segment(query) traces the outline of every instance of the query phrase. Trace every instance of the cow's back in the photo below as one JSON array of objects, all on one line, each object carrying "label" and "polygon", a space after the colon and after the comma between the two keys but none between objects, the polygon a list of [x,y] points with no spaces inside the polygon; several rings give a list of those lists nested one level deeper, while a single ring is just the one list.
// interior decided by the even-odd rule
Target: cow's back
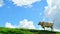
[{"label": "cow's back", "polygon": [[42,24],[47,27],[53,26],[53,23],[44,22],[46,23]]}]

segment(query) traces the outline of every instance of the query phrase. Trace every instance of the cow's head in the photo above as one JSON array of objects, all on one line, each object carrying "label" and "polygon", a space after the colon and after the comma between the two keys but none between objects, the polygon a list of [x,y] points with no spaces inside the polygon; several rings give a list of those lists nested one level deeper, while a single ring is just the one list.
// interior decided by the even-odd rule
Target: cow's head
[{"label": "cow's head", "polygon": [[39,22],[38,25],[43,25],[45,23],[43,22]]},{"label": "cow's head", "polygon": [[42,25],[42,22],[39,22],[38,25]]}]

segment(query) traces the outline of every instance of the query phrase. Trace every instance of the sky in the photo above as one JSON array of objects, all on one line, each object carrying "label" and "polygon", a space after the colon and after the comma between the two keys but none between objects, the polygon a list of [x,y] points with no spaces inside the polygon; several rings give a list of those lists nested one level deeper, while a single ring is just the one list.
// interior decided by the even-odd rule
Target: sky
[{"label": "sky", "polygon": [[[59,16],[60,16],[59,8],[60,9],[60,3],[59,2],[60,0],[57,1],[57,0],[0,0],[0,27],[9,27],[9,28],[29,28],[29,29],[41,29],[41,26],[38,25],[38,22],[40,22],[40,21],[53,21],[54,20],[54,24],[56,24],[54,25],[55,30],[60,30],[60,27],[59,27],[60,25],[59,25],[60,24],[59,22],[60,22]],[[56,25],[58,25],[56,26]],[[57,22],[58,22],[58,23]],[[57,26],[58,26],[58,27]]]}]

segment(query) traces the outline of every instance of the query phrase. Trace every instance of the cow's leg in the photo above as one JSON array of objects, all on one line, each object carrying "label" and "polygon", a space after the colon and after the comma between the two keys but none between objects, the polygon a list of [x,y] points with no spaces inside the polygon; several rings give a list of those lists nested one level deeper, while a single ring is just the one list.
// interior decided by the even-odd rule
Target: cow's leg
[{"label": "cow's leg", "polygon": [[51,27],[51,31],[53,31],[53,27]]},{"label": "cow's leg", "polygon": [[45,27],[42,28],[45,30]]},{"label": "cow's leg", "polygon": [[44,31],[45,29],[45,25],[43,25]]},{"label": "cow's leg", "polygon": [[45,31],[45,26],[44,29]]}]

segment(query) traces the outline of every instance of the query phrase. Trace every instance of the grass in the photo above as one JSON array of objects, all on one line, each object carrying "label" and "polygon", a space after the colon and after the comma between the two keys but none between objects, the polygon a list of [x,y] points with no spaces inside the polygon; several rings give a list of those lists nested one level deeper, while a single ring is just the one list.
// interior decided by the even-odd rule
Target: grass
[{"label": "grass", "polygon": [[13,28],[6,28],[0,27],[0,34],[60,34],[60,32],[49,31],[45,30],[37,30],[31,29],[27,29],[19,28],[21,29]]}]

